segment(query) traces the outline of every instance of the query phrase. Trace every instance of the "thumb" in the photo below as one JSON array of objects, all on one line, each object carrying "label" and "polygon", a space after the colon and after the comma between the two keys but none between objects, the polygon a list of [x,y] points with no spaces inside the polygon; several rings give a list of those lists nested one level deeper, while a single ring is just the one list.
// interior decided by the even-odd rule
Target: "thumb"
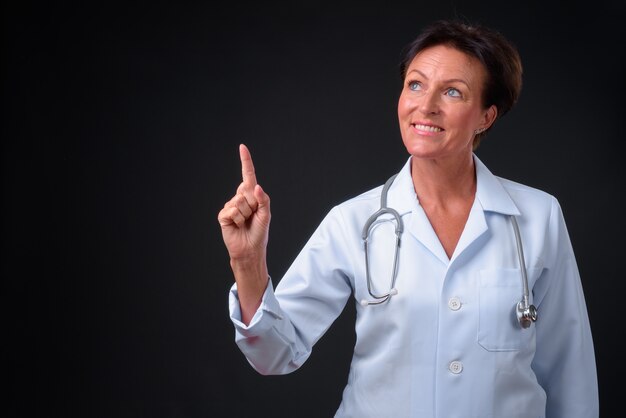
[{"label": "thumb", "polygon": [[254,196],[258,203],[257,213],[261,219],[267,223],[269,223],[270,215],[270,199],[268,194],[266,194],[260,185],[256,183],[254,190]]}]

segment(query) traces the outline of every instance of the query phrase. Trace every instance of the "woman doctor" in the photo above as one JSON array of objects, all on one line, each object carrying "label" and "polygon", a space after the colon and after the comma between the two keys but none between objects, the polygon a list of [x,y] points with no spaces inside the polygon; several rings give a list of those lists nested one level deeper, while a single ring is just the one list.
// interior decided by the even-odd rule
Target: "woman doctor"
[{"label": "woman doctor", "polygon": [[336,417],[598,417],[599,404],[593,343],[579,272],[558,200],[545,192],[494,176],[473,152],[486,131],[515,104],[521,89],[522,65],[516,48],[493,29],[450,21],[438,21],[425,28],[407,48],[400,68],[404,82],[398,103],[399,128],[409,157],[394,179],[332,208],[274,290],[265,261],[270,219],[270,199],[258,183],[249,149],[240,145],[243,182],[218,216],[236,282],[230,292],[230,312],[236,331],[236,342],[253,367],[261,374],[285,374],[298,369],[308,358],[314,345],[350,301],[357,304],[356,341],[349,377]]}]

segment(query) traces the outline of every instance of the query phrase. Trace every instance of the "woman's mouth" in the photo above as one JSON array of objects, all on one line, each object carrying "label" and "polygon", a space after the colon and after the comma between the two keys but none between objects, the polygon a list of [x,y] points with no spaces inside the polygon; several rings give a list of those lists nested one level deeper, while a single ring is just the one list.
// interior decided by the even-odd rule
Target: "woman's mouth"
[{"label": "woman's mouth", "polygon": [[412,124],[412,125],[416,130],[428,132],[435,133],[443,131],[443,129],[439,127],[431,125],[417,124]]}]

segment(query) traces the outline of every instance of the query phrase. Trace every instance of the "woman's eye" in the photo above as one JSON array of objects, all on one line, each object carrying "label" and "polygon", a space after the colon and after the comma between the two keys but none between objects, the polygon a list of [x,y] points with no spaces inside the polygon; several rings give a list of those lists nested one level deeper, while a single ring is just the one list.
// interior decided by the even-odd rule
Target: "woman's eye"
[{"label": "woman's eye", "polygon": [[448,88],[450,89],[446,90],[445,94],[451,97],[462,97],[461,92],[458,90],[454,88]]},{"label": "woman's eye", "polygon": [[421,85],[419,82],[415,81],[412,81],[408,83],[408,85],[409,89],[413,91],[417,91],[421,89]]}]

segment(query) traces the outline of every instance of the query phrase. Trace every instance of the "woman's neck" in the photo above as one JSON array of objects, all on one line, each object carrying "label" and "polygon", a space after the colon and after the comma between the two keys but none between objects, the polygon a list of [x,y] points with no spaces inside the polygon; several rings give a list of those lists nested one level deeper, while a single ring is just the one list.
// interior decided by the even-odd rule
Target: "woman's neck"
[{"label": "woman's neck", "polygon": [[433,205],[445,208],[451,203],[460,200],[474,199],[476,188],[476,178],[473,154],[443,159],[427,159],[412,157],[411,164],[411,174],[416,193],[421,205]]}]

